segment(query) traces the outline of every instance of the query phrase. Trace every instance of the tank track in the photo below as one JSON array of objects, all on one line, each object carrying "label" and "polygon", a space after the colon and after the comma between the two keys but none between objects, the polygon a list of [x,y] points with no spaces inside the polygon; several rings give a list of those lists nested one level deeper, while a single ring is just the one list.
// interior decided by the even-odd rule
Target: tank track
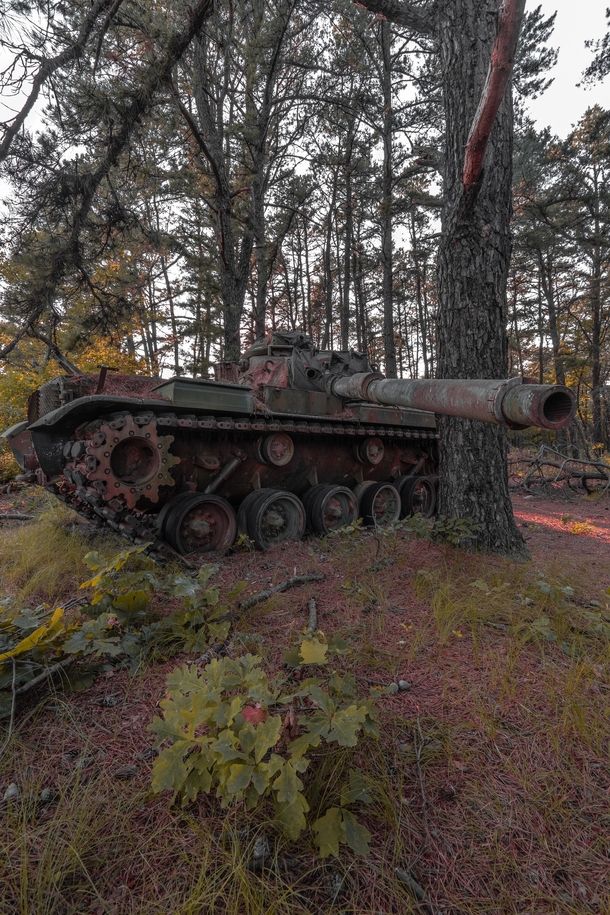
[{"label": "tank track", "polygon": [[167,543],[158,537],[156,514],[143,512],[127,506],[120,497],[105,501],[96,487],[96,472],[85,460],[91,454],[92,438],[103,422],[130,422],[141,425],[152,422],[165,434],[188,429],[198,430],[237,431],[246,433],[285,432],[311,435],[361,437],[372,436],[404,440],[438,440],[439,434],[432,430],[414,430],[379,424],[357,425],[349,422],[338,423],[323,417],[314,417],[313,421],[302,421],[289,418],[285,420],[275,417],[250,419],[225,417],[203,417],[166,413],[121,411],[101,417],[76,431],[86,436],[67,442],[64,448],[64,478],[48,484],[47,488],[68,506],[99,526],[109,528],[136,545],[150,545],[152,551],[162,554],[174,553]]}]

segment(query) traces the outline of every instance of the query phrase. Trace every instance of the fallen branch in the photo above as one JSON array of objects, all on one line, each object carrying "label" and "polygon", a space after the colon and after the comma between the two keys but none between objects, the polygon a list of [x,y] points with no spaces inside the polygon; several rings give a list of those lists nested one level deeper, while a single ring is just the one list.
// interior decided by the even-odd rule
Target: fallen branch
[{"label": "fallen branch", "polygon": [[193,662],[199,666],[205,666],[210,663],[213,659],[221,657],[229,653],[232,636],[230,632],[227,639],[222,642],[215,643],[211,646],[200,656]]},{"label": "fallen branch", "polygon": [[423,888],[410,872],[397,866],[395,873],[396,878],[407,887],[415,898],[420,904],[423,909],[431,915],[435,915],[435,911],[427,900],[425,892]]},{"label": "fallen branch", "polygon": [[311,573],[299,576],[295,576],[281,583],[263,591],[257,593],[239,603],[240,610],[247,610],[256,605],[263,602],[273,595],[301,585],[323,580],[324,576],[320,573]]},{"label": "fallen branch", "polygon": [[15,659],[13,656],[12,664],[11,707],[6,737],[0,749],[0,759],[1,759],[10,743],[14,724],[17,691],[15,686],[16,682],[16,664]]},{"label": "fallen branch", "polygon": [[317,631],[318,627],[317,612],[317,607],[315,599],[311,598],[308,603],[308,624],[307,629],[308,633],[313,635]]},{"label": "fallen branch", "polygon": [[[602,493],[610,489],[610,467],[602,462],[567,457],[554,449],[543,445],[534,457],[509,461],[510,475],[510,489],[521,488],[530,493],[532,486],[555,486],[563,482],[572,489],[580,487],[586,491],[590,490],[590,483],[604,484],[600,487]],[[523,471],[520,478],[515,474],[519,468]]]},{"label": "fallen branch", "polygon": [[0,522],[5,521],[16,521],[23,522],[33,520],[33,516],[28,514],[16,513],[0,513]]},{"label": "fallen branch", "polygon": [[68,658],[47,668],[40,674],[31,680],[19,687],[15,691],[15,695],[23,695],[53,676],[57,673],[63,671],[72,664],[77,658]]}]

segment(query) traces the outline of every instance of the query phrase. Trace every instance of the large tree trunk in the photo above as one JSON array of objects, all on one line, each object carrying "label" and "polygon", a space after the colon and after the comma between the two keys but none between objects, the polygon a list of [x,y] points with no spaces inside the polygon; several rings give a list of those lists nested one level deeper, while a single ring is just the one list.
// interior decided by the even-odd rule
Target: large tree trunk
[{"label": "large tree trunk", "polygon": [[[464,153],[470,128],[484,85],[497,28],[498,0],[457,0],[440,5],[438,28],[446,121],[443,229],[439,250],[438,271],[440,310],[438,376],[446,378],[498,378],[507,375],[506,286],[511,247],[510,235],[512,158],[512,110],[510,88],[501,103],[486,152],[483,171],[474,187],[465,192],[463,185]],[[525,544],[515,525],[507,484],[505,431],[495,426],[454,418],[440,418],[440,514],[447,517],[468,517],[478,525],[474,543],[478,548],[515,555],[526,555]]]}]

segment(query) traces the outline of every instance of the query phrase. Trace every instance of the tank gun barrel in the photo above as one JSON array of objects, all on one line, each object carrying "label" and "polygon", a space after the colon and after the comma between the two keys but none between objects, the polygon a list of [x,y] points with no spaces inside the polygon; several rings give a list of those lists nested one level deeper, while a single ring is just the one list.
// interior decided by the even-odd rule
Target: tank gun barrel
[{"label": "tank gun barrel", "polygon": [[377,373],[368,372],[332,378],[329,392],[343,399],[367,401],[380,404],[416,409],[502,425],[512,428],[535,426],[551,430],[560,430],[570,423],[576,411],[575,395],[563,385],[529,384],[519,377],[506,380],[421,379],[417,380],[385,379]]}]

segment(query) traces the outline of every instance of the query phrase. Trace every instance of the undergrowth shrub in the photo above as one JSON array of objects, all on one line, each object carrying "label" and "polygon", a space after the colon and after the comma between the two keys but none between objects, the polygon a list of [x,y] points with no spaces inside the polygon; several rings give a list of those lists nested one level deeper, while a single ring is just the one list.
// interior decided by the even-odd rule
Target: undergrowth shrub
[{"label": "undergrowth shrub", "polygon": [[[227,607],[220,604],[219,588],[209,584],[216,570],[214,566],[203,566],[196,575],[174,572],[166,573],[145,551],[146,547],[131,547],[116,555],[108,562],[97,553],[89,553],[85,560],[95,575],[79,587],[90,592],[89,602],[80,611],[89,618],[73,636],[68,647],[78,651],[86,648],[86,644],[103,638],[108,651],[137,663],[151,651],[161,651],[166,655],[182,650],[201,653],[213,643],[225,641],[230,630]],[[235,597],[243,587],[241,583],[227,595],[228,599]]]},{"label": "undergrowth shrub", "polygon": [[[219,589],[209,584],[215,567],[205,566],[195,575],[163,571],[144,551],[144,546],[122,550],[109,561],[96,552],[88,554],[84,561],[95,575],[79,586],[89,594],[77,610],[67,611],[62,606],[52,609],[44,605],[26,609],[10,598],[0,602],[0,717],[13,714],[16,696],[28,691],[28,685],[37,685],[48,674],[77,660],[90,659],[135,667],[154,652],[170,656],[180,651],[199,652],[227,638],[230,628],[226,606],[220,604]],[[227,596],[232,598],[241,588],[237,588]]]},{"label": "undergrowth shrub", "polygon": [[7,444],[4,441],[0,443],[0,484],[5,484],[15,477],[20,471],[20,469],[11,452]]},{"label": "undergrowth shrub", "polygon": [[340,747],[355,748],[362,736],[377,736],[372,697],[358,700],[355,679],[327,669],[328,653],[336,650],[320,633],[306,635],[298,649],[300,667],[317,665],[324,673],[307,678],[291,688],[282,677],[271,678],[262,668],[262,659],[254,655],[213,660],[202,671],[192,666],[181,666],[168,678],[168,696],[161,702],[162,716],[153,721],[152,728],[163,747],[153,767],[153,789],[157,792],[169,790],[186,805],[196,800],[199,795],[215,793],[223,809],[241,801],[249,811],[271,801],[278,825],[287,837],[295,841],[309,826],[320,857],[337,856],[343,843],[359,854],[367,854],[370,832],[357,820],[353,807],[371,802],[364,781],[354,768],[337,788],[334,799],[322,809],[310,809],[305,774],[313,762],[318,767],[321,755]]},{"label": "undergrowth shrub", "polygon": [[65,621],[63,608],[58,608],[52,612],[47,608],[23,609],[12,606],[10,601],[0,601],[0,718],[14,715],[17,693],[26,684],[39,676],[42,670],[47,669],[65,657],[64,646],[69,629]]}]

